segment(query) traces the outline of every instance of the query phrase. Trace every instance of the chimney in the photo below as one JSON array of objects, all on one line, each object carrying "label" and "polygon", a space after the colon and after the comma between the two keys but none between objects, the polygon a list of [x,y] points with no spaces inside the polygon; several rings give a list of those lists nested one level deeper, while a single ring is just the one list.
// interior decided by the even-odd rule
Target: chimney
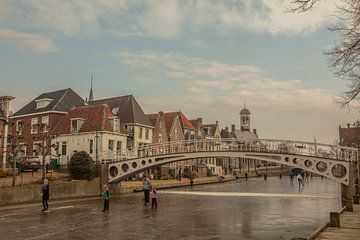
[{"label": "chimney", "polygon": [[228,131],[229,130],[228,127],[225,127],[225,130]]},{"label": "chimney", "polygon": [[235,130],[235,124],[232,124],[231,127],[231,131],[234,132]]},{"label": "chimney", "polygon": [[350,123],[347,123],[347,127],[350,128]]},{"label": "chimney", "polygon": [[14,99],[14,97],[8,96],[0,96],[0,107],[3,111],[6,118],[7,118],[7,120],[10,115],[10,101]]},{"label": "chimney", "polygon": [[253,129],[253,133],[257,135],[257,129]]},{"label": "chimney", "polygon": [[219,121],[216,121],[216,125],[220,124],[219,123]]}]

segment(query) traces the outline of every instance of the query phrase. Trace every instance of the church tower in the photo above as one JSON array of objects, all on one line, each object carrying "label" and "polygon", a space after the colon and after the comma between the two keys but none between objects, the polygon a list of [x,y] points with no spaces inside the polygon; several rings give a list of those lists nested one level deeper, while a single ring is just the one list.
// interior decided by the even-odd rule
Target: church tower
[{"label": "church tower", "polygon": [[250,112],[246,107],[246,103],[244,103],[244,107],[240,112],[240,129],[243,131],[250,131],[250,117],[251,113]]},{"label": "church tower", "polygon": [[94,101],[93,90],[93,74],[91,74],[91,87],[89,95],[88,102]]}]

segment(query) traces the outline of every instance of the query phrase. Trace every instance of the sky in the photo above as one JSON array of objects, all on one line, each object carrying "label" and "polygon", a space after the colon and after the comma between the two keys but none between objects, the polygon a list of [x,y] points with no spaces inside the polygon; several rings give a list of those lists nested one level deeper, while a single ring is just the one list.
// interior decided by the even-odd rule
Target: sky
[{"label": "sky", "polygon": [[218,120],[222,128],[235,124],[239,128],[239,113],[245,103],[251,114],[251,128],[256,128],[260,138],[267,138],[312,141],[316,138],[318,142],[333,143],[338,139],[338,127],[359,118],[358,107],[341,108],[335,101],[347,87],[348,82],[333,75],[328,67],[328,57],[324,53],[341,37],[327,29],[338,20],[334,16],[336,9],[333,0],[322,1],[311,11],[303,14],[289,13],[291,0],[230,0],[226,1],[166,0],[139,1],[135,0],[66,0],[59,1],[37,0],[0,0],[0,95],[11,95],[17,98],[11,103],[14,112],[42,93],[70,87],[84,98],[88,96],[90,85],[90,74],[94,75],[94,99],[133,94],[146,113],[181,110],[190,119],[202,117],[205,124]]}]

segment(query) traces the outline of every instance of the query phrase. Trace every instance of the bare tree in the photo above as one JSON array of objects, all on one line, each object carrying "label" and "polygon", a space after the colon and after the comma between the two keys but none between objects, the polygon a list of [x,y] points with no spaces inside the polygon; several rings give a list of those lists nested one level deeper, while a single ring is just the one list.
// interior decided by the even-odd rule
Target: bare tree
[{"label": "bare tree", "polygon": [[[330,51],[326,52],[329,56],[329,65],[336,76],[349,81],[348,90],[346,90],[339,101],[343,106],[347,105],[354,100],[360,100],[360,21],[360,0],[338,0],[337,6],[338,10],[336,14],[339,21],[333,26],[329,28],[332,31],[340,33],[341,37],[340,41],[336,42]],[[306,12],[313,8],[321,0],[294,0],[291,11],[296,12]]]}]

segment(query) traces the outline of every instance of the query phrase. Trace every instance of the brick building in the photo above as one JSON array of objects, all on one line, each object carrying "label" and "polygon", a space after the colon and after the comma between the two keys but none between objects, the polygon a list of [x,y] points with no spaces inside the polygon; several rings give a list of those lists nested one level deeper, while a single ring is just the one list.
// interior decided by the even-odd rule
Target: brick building
[{"label": "brick building", "polygon": [[343,128],[342,128],[340,124],[339,129],[339,143],[341,146],[354,147],[359,148],[360,146],[360,126],[357,124],[352,125],[348,124],[347,123],[347,127]]},{"label": "brick building", "polygon": [[[20,152],[24,155],[31,156],[40,154],[39,146],[46,135],[46,146],[48,146],[48,151],[50,154],[50,147],[51,143],[50,134],[61,119],[73,108],[86,105],[85,104],[84,100],[76,93],[71,89],[65,89],[41,94],[19,110],[10,117],[10,134],[15,135],[18,131],[21,138],[20,143]],[[40,131],[39,126],[41,125],[46,126],[43,131]]]}]

